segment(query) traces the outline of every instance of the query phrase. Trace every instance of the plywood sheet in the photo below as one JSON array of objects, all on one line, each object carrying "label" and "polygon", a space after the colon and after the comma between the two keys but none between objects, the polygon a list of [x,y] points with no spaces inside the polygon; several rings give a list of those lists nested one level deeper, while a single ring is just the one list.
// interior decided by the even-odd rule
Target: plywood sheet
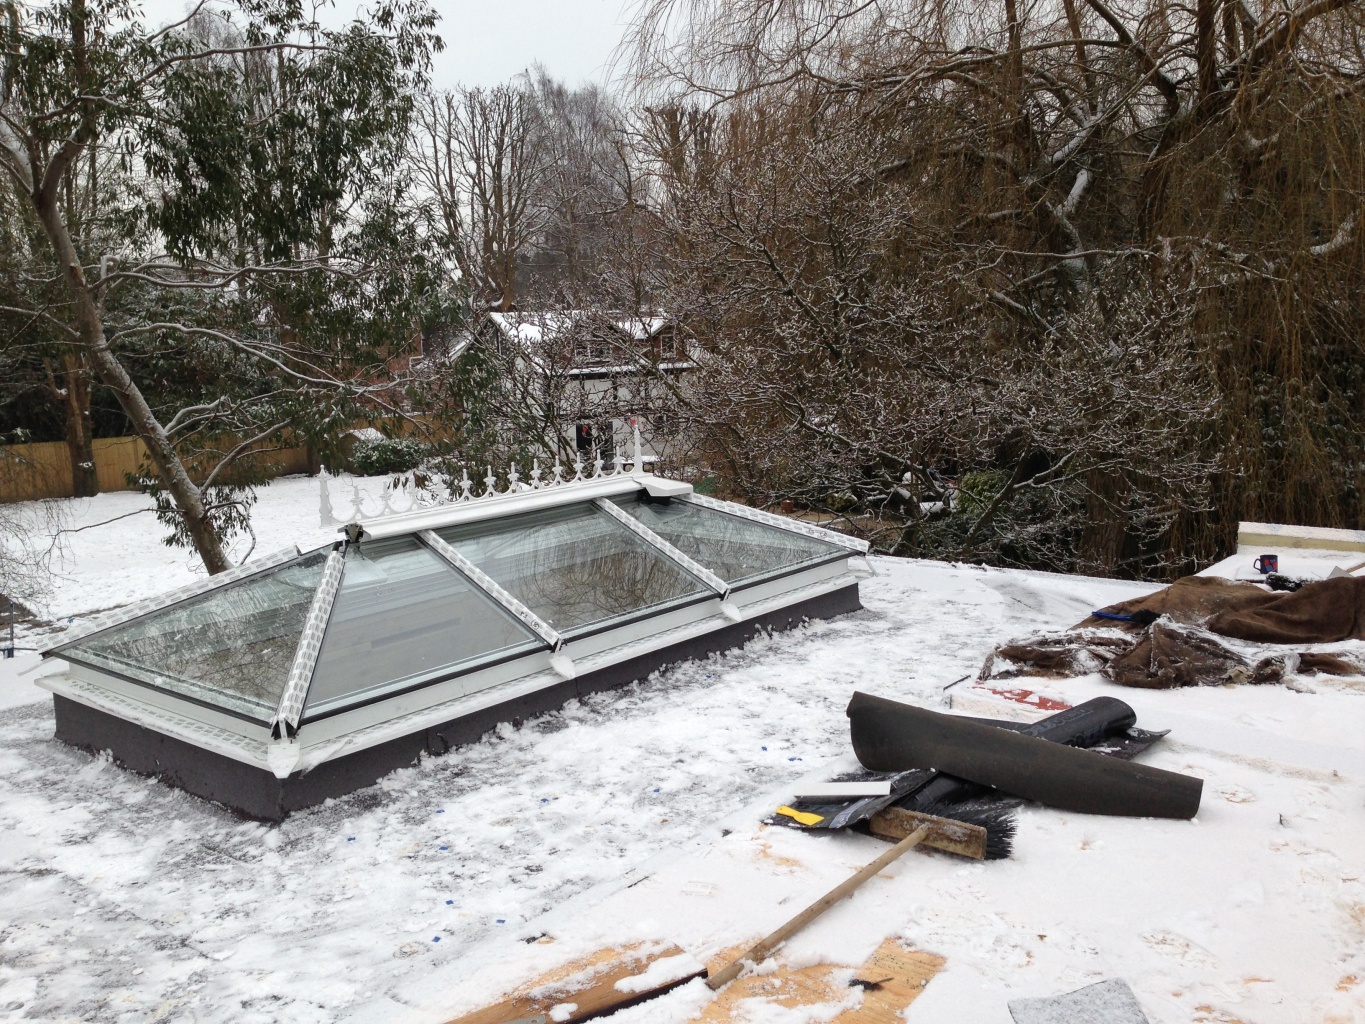
[{"label": "plywood sheet", "polygon": [[[696,1020],[701,1024],[735,1024],[752,1018],[755,999],[790,1008],[832,1003],[856,1002],[856,991],[850,986],[847,966],[824,964],[797,969],[784,966],[769,974],[741,977],[726,987]],[[943,958],[924,952],[906,949],[897,939],[888,939],[854,972],[853,980],[862,995],[861,1004],[847,1007],[830,1019],[832,1024],[902,1024],[902,1012],[917,997],[946,962]],[[744,951],[738,947],[719,956],[709,965],[716,970]]]},{"label": "plywood sheet", "polygon": [[502,1024],[536,1016],[549,1016],[554,1010],[554,1020],[569,1024],[594,1018],[662,993],[702,973],[701,965],[677,946],[656,944],[648,946],[609,947],[561,966],[521,986],[499,1003],[455,1019],[449,1024]]}]

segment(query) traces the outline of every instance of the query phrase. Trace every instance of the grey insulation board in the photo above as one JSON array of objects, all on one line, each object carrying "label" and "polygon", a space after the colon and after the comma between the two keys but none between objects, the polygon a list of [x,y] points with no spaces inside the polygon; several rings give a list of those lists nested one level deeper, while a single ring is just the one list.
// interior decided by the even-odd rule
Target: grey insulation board
[{"label": "grey insulation board", "polygon": [[1015,1024],[1150,1024],[1127,983],[1120,979],[1108,979],[1059,996],[1015,999],[1009,1002],[1008,1007]]}]

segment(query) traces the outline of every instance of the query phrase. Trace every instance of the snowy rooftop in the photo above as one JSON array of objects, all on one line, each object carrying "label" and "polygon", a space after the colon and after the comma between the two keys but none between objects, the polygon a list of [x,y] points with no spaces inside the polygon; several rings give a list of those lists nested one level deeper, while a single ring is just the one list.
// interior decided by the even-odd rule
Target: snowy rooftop
[{"label": "snowy rooftop", "polygon": [[670,324],[665,316],[641,315],[625,316],[606,314],[589,310],[571,310],[551,312],[491,312],[488,316],[508,338],[529,346],[538,345],[546,334],[557,335],[585,324],[602,325],[620,333],[623,337],[638,341],[647,340]]},{"label": "snowy rooftop", "polygon": [[[1190,822],[1090,817],[1025,806],[1012,860],[972,865],[939,853],[911,854],[784,949],[787,962],[858,965],[889,935],[947,961],[908,1011],[909,1024],[1008,1024],[1007,998],[1061,992],[1107,976],[1127,979],[1151,1021],[1354,1022],[1364,1018],[1365,836],[1365,692],[1358,681],[1314,679],[1305,685],[1129,691],[1090,677],[996,692],[970,682],[993,645],[1016,635],[1073,624],[1092,609],[1151,589],[1113,581],[875,558],[876,576],[862,583],[863,612],[762,640],[707,662],[687,664],[497,734],[274,826],[263,826],[55,742],[49,695],[32,685],[32,654],[0,665],[0,1006],[14,1019],[440,1022],[495,999],[506,987],[599,946],[646,939],[673,942],[703,961],[765,932],[885,848],[866,836],[817,837],[758,825],[802,777],[821,778],[853,766],[843,708],[855,688],[936,708],[1022,719],[1105,692],[1130,702],[1144,727],[1173,730],[1143,760],[1206,780],[1200,817]],[[73,619],[189,581],[189,559],[123,520],[67,536],[63,578],[42,613]],[[296,541],[316,516],[316,483],[285,479],[262,491],[255,528],[264,550]],[[697,982],[611,1018],[664,1024],[692,1020],[710,995]],[[75,502],[69,527],[103,522],[147,505],[136,493]],[[753,1007],[754,1019],[792,1024],[831,1019],[840,1007],[805,1012]],[[1326,568],[1330,554],[1294,553]]]}]

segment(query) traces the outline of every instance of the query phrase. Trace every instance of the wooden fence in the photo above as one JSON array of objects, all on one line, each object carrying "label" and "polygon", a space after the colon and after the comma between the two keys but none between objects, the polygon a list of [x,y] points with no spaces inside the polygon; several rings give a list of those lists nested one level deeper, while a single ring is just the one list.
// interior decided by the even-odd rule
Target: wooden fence
[{"label": "wooden fence", "polygon": [[[63,441],[0,446],[0,503],[72,496],[72,470],[69,449]],[[134,436],[93,440],[95,469],[100,492],[130,490],[126,475],[138,473],[146,461],[146,450],[142,441]],[[254,468],[270,477],[309,471],[307,448],[299,447],[246,455],[242,461],[251,461]]]}]

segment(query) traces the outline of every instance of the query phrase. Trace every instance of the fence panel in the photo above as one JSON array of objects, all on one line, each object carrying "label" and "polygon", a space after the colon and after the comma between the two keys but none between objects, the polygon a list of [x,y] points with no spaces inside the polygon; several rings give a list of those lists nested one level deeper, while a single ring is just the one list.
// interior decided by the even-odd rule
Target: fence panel
[{"label": "fence panel", "polygon": [[64,442],[43,442],[0,447],[0,502],[12,502],[44,497],[67,496],[71,495],[71,465],[68,448]]},{"label": "fence panel", "polygon": [[140,438],[132,437],[94,439],[93,444],[98,487],[102,491],[120,491],[129,489],[125,474],[137,473],[146,455],[146,448]]},{"label": "fence panel", "polygon": [[[0,503],[72,496],[70,451],[64,442],[43,442],[0,447]],[[134,437],[97,438],[93,442],[94,459],[98,486],[101,492],[128,490],[127,475],[139,473],[146,455],[146,448],[141,439]],[[309,472],[309,458],[305,446],[269,451],[243,457],[268,477]]]}]

